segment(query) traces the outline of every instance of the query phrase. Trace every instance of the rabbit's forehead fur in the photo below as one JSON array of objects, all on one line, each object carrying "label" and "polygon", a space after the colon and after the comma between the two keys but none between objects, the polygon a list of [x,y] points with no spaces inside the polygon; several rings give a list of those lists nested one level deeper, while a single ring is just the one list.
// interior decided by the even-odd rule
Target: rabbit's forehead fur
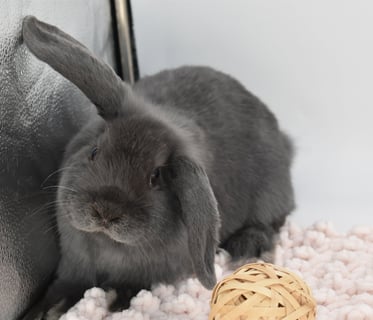
[{"label": "rabbit's forehead fur", "polygon": [[96,161],[105,163],[106,165],[115,164],[116,166],[120,165],[120,171],[125,170],[128,178],[132,176],[135,180],[141,177],[147,177],[155,168],[167,165],[167,162],[175,150],[177,145],[174,137],[165,126],[152,119],[148,119],[140,116],[127,119],[118,119],[111,122],[107,125],[104,132],[99,138],[97,142],[99,153]]}]

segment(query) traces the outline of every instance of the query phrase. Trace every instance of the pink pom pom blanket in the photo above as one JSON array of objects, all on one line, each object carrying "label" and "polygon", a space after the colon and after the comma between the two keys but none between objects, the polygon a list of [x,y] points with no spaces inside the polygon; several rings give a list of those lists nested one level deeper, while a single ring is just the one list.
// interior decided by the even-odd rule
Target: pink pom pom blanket
[{"label": "pink pom pom blanket", "polygon": [[[324,320],[339,319],[373,320],[373,227],[362,227],[354,228],[345,234],[337,233],[329,223],[317,223],[307,228],[302,228],[289,221],[282,229],[275,253],[275,264],[283,266],[297,273],[308,283],[318,304],[317,319]],[[110,314],[107,309],[108,295],[102,290],[98,288],[93,288],[87,291],[83,299],[66,313],[61,319],[68,320],[154,320],[174,319],[179,320],[194,319],[207,320],[209,311],[209,303],[211,292],[203,288],[196,279],[188,279],[176,285],[157,285],[150,291],[142,290],[137,296],[132,299],[130,309],[117,313]],[[219,279],[233,272],[230,268],[228,256],[223,251],[216,256],[216,271]]]}]

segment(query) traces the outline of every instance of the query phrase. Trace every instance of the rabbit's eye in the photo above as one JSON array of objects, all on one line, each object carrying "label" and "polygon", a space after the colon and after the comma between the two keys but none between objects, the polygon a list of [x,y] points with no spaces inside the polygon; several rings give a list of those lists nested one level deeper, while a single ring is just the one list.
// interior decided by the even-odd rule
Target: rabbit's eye
[{"label": "rabbit's eye", "polygon": [[98,150],[98,148],[96,147],[94,147],[91,152],[90,156],[90,160],[93,161],[95,158],[97,154]]},{"label": "rabbit's eye", "polygon": [[158,183],[159,178],[160,174],[160,168],[155,168],[151,174],[150,177],[150,183],[149,181],[150,187],[155,187]]}]

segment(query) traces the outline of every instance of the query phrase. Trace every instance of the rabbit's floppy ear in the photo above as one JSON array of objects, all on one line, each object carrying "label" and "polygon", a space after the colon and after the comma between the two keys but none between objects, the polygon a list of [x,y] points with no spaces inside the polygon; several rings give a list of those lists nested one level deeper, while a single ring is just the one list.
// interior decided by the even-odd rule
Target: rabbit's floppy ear
[{"label": "rabbit's floppy ear", "polygon": [[88,49],[76,40],[56,27],[40,21],[32,16],[28,16],[23,19],[22,34],[23,40],[29,49],[36,57],[50,65],[54,69],[77,86],[96,106],[99,114],[105,119],[109,120],[116,117],[120,111],[129,89],[114,72],[112,68],[92,55]]},{"label": "rabbit's floppy ear", "polygon": [[211,188],[209,180],[203,168],[191,159],[185,158],[178,158],[173,161],[172,170],[171,184],[180,203],[182,214],[182,219],[187,228],[189,249],[195,273],[202,284],[207,288],[211,289],[216,284],[216,278],[214,266],[214,261],[215,253],[218,242],[218,231],[220,226],[220,222],[216,199]]}]

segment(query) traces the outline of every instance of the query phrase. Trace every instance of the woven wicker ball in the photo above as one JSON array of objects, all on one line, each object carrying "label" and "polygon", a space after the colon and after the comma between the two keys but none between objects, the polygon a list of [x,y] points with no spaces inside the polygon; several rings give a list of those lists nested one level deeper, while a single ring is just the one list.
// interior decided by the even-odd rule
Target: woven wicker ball
[{"label": "woven wicker ball", "polygon": [[261,319],[270,320],[277,320],[281,319],[292,320],[306,320],[315,319],[316,309],[316,303],[312,296],[310,289],[303,280],[293,273],[283,268],[267,263],[256,263],[245,265],[223,280],[216,285],[213,291],[210,304],[211,308],[209,320]]}]

